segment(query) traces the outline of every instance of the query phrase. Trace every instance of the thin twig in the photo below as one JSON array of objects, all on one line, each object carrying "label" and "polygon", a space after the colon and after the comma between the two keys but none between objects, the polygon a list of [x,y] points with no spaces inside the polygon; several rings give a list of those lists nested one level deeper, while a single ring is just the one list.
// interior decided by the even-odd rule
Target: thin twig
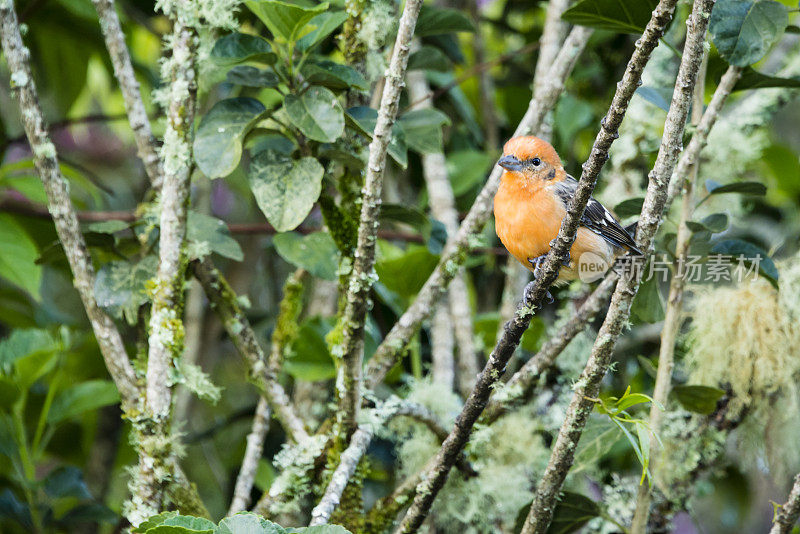
[{"label": "thin twig", "polygon": [[407,0],[403,10],[389,66],[385,75],[386,82],[369,152],[363,191],[357,243],[347,290],[344,312],[340,319],[342,328],[341,341],[335,348],[336,356],[341,359],[337,379],[338,404],[337,419],[339,430],[346,438],[356,429],[356,419],[361,400],[361,387],[363,360],[364,326],[370,291],[375,280],[374,265],[381,192],[387,151],[391,135],[391,130],[396,118],[412,37],[423,0]]},{"label": "thin twig", "polygon": [[291,440],[298,443],[308,440],[309,436],[300,417],[295,412],[283,387],[277,382],[273,373],[268,364],[268,357],[258,342],[249,321],[241,309],[236,296],[218,269],[207,258],[191,264],[195,275],[202,285],[206,294],[229,336],[240,353],[247,361],[251,380],[267,400],[275,415]]},{"label": "thin twig", "polygon": [[3,52],[10,71],[11,87],[20,109],[24,128],[34,156],[34,162],[48,198],[48,208],[52,216],[59,239],[63,246],[74,277],[73,283],[79,293],[109,373],[120,393],[124,411],[137,408],[141,395],[136,376],[125,349],[121,336],[112,319],[98,306],[94,296],[95,272],[70,198],[68,183],[61,174],[55,148],[49,137],[47,127],[44,120],[30,66],[30,53],[23,43],[15,11],[11,0],[1,0],[0,5],[0,22]]},{"label": "thin twig", "polygon": [[[607,315],[599,332],[586,367],[574,387],[574,393],[561,428],[552,449],[551,457],[538,486],[535,496],[521,534],[543,534],[549,527],[562,485],[574,458],[575,450],[599,392],[600,384],[610,365],[613,348],[629,316],[631,303],[638,289],[639,281],[637,276],[623,276],[618,283]],[[641,250],[649,251],[661,221],[668,194],[668,186],[682,147],[682,137],[696,79],[703,54],[703,41],[714,0],[696,0],[691,14],[687,22],[688,32],[670,109],[667,116],[660,149],[653,169],[638,226],[637,242]],[[662,30],[675,5],[675,1],[661,0],[648,26],[661,18],[663,23],[656,23]],[[660,37],[660,32],[649,32],[649,36]]]},{"label": "thin twig", "polygon": [[794,483],[787,501],[778,508],[771,528],[769,534],[787,534],[792,531],[794,526],[800,517],[800,473],[794,478]]},{"label": "thin twig", "polygon": [[156,149],[156,143],[140,91],[139,84],[135,77],[130,55],[113,0],[92,0],[98,15],[101,28],[110,57],[116,78],[119,82],[128,119],[133,131],[139,157],[144,165],[146,173],[154,188],[159,189],[163,178],[163,172],[162,163]]},{"label": "thin twig", "polygon": [[[386,374],[402,355],[408,341],[419,328],[422,322],[429,316],[433,303],[437,301],[458,272],[470,248],[473,236],[478,235],[491,214],[493,196],[498,188],[502,169],[496,166],[455,235],[450,238],[437,266],[412,303],[386,336],[367,365],[367,386],[373,388],[382,381]],[[541,94],[530,102],[528,109],[514,135],[525,135],[533,131],[538,131],[544,117],[554,106],[563,89],[566,78],[572,70],[591,33],[589,29],[577,27],[572,30],[558,57],[551,67],[547,83]]]},{"label": "thin twig", "polygon": [[250,433],[247,435],[245,452],[235,485],[233,497],[227,515],[231,515],[246,510],[250,502],[252,489],[263,448],[264,440],[269,429],[270,413],[269,405],[263,396],[258,402]]}]

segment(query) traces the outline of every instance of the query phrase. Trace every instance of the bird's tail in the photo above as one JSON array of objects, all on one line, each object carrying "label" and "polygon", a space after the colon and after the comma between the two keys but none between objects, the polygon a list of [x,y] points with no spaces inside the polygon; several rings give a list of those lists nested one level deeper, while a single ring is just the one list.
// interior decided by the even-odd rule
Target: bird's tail
[{"label": "bird's tail", "polygon": [[[635,238],[635,234],[638,226],[638,220],[624,227],[625,231],[633,238]],[[644,255],[638,248],[634,247],[627,247],[630,251],[637,255]]]}]

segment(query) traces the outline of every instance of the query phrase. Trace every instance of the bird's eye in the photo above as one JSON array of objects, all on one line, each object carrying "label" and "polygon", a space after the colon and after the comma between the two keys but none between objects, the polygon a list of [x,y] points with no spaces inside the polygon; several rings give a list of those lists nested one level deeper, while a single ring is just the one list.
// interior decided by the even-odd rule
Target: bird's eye
[{"label": "bird's eye", "polygon": [[533,158],[531,162],[532,164],[533,165],[538,167],[541,163],[541,162],[540,158]]}]

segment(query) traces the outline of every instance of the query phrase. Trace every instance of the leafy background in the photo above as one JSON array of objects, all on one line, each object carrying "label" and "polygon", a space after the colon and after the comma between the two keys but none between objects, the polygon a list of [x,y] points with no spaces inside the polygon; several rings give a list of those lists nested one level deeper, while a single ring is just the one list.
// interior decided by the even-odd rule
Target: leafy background
[{"label": "leafy background", "polygon": [[[188,249],[193,258],[213,253],[244,302],[262,342],[273,332],[284,280],[299,266],[309,271],[298,337],[287,352],[282,378],[313,426],[329,416],[335,366],[326,337],[335,323],[337,283],[343,274],[341,259],[352,253],[365,148],[377,117],[370,96],[382,72],[396,26],[395,2],[370,1],[370,19],[363,31],[366,69],[348,68],[339,36],[345,17],[343,2],[283,4],[253,0],[239,11],[239,32],[204,37]],[[105,371],[54,232],[8,88],[7,68],[0,64],[0,132],[0,529],[24,533],[35,523],[50,531],[115,530],[126,494],[127,468],[136,461],[115,391]],[[432,109],[412,110],[406,93],[389,151],[373,307],[367,325],[367,358],[433,270],[447,235],[442,223],[430,217],[420,155],[442,150],[459,211],[467,211],[501,150],[491,140],[508,138],[526,110],[544,14],[542,1],[480,1],[477,22],[463,3],[425,4],[416,30],[420,46],[410,57],[409,70],[423,71],[434,92]],[[707,97],[728,64],[746,67],[728,112],[712,135],[701,172],[704,200],[693,223],[693,252],[763,253],[762,277],[789,294],[782,276],[797,261],[800,196],[800,120],[797,1],[718,0],[712,22]],[[119,321],[133,354],[148,299],[146,286],[156,267],[157,210],[136,152],[90,0],[17,1],[32,53],[37,83],[76,207],[85,215],[84,231],[98,272],[96,298]],[[611,532],[641,473],[641,446],[636,438],[625,439],[627,410],[640,410],[622,392],[651,392],[666,284],[649,283],[635,302],[631,327],[615,356],[618,365],[603,387],[609,400],[594,414],[553,531]],[[477,433],[469,450],[483,471],[478,482],[454,478],[436,504],[434,527],[444,531],[512,529],[535,481],[590,338],[582,336],[573,342],[556,370],[543,379],[553,394]],[[214,381],[178,385],[177,418],[183,422],[187,471],[215,518],[224,516],[258,396],[244,380],[247,371],[195,283],[190,284],[195,332],[186,352]],[[719,450],[712,467],[694,484],[692,509],[674,523],[678,532],[762,531],[772,518],[770,500],[783,501],[788,476],[800,466],[797,448],[768,435],[771,409],[800,417],[794,404],[778,394],[722,443],[687,444],[693,452]],[[578,174],[626,61],[656,0],[581,0],[563,16],[567,21],[597,28],[554,113],[552,138],[569,172]],[[636,213],[656,150],[678,60],[672,49],[681,44],[688,5],[684,3],[646,73],[596,195],[629,221]],[[466,264],[472,311],[482,359],[495,342],[506,259],[489,225]],[[423,429],[392,427],[372,446],[364,500],[369,506],[436,448]],[[169,25],[148,0],[117,2],[146,100],[157,86],[160,42]],[[394,370],[386,387],[425,404],[450,421],[461,400],[429,382],[430,340],[427,328],[414,338],[402,366]],[[709,412],[730,383],[690,384],[691,335],[680,340],[675,400],[678,426]],[[570,310],[571,286],[556,292],[556,304],[537,315],[512,366],[520,366]],[[267,490],[282,466],[275,457],[285,440],[278,425],[271,425],[256,481],[257,490]],[[663,228],[656,253],[670,255],[678,215],[670,215]],[[476,72],[486,67],[495,90],[484,107]],[[478,65],[475,31],[482,35],[488,64]],[[226,532],[224,525],[208,522],[193,530]],[[250,515],[232,521],[272,528]],[[156,529],[182,520],[165,516]],[[697,308],[691,313],[712,314],[716,310]]]}]

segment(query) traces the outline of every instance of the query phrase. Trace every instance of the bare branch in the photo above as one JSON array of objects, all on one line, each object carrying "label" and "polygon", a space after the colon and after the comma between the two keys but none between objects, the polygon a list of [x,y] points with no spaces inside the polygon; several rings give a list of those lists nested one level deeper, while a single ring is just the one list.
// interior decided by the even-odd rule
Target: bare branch
[{"label": "bare branch", "polygon": [[98,15],[101,28],[111,60],[115,75],[120,85],[124,103],[129,122],[133,131],[139,157],[142,161],[147,175],[154,188],[160,188],[163,177],[163,170],[161,160],[157,152],[155,140],[140,92],[139,84],[135,77],[130,55],[113,0],[92,0]]},{"label": "bare branch", "polygon": [[53,219],[59,239],[62,244],[74,277],[74,285],[80,296],[110,375],[120,393],[124,410],[128,411],[137,407],[141,394],[136,375],[130,362],[121,337],[112,319],[98,306],[94,296],[95,271],[81,231],[76,213],[70,199],[68,183],[61,174],[55,148],[49,137],[44,120],[30,66],[30,53],[23,43],[16,14],[11,0],[1,0],[0,5],[0,22],[3,51],[10,73],[12,91],[20,108],[24,129],[33,153],[35,166],[46,191],[49,211]]},{"label": "bare branch", "polygon": [[[638,289],[639,279],[627,276],[620,279],[612,299],[611,306],[595,342],[587,365],[574,387],[575,391],[552,451],[550,460],[537,489],[536,494],[523,528],[522,534],[543,534],[549,527],[561,487],[574,458],[575,449],[593,407],[593,399],[597,397],[601,381],[610,365],[612,352],[616,341],[628,319],[631,303]],[[667,116],[661,146],[652,172],[638,227],[637,242],[642,250],[649,251],[660,223],[667,198],[669,182],[681,150],[683,133],[694,87],[703,54],[703,42],[714,0],[696,0],[687,24],[689,28],[671,105]],[[674,3],[664,0],[657,7],[651,22],[658,17],[660,8],[674,9]]]},{"label": "bare branch", "polygon": [[[408,341],[428,316],[433,304],[446,290],[447,286],[458,272],[469,250],[472,237],[479,233],[491,214],[492,201],[498,187],[502,169],[496,166],[455,235],[448,242],[437,266],[412,303],[386,336],[367,366],[367,386],[373,388],[382,381],[386,374],[401,356]],[[572,31],[550,69],[547,82],[540,95],[531,101],[525,115],[517,128],[515,135],[524,135],[539,129],[546,113],[553,108],[564,86],[565,81],[592,32],[588,28],[576,27]]]},{"label": "bare branch", "polygon": [[800,517],[800,473],[794,478],[794,483],[789,495],[788,499],[777,511],[771,528],[768,534],[787,534],[792,531],[794,526]]},{"label": "bare branch", "polygon": [[388,146],[391,138],[391,130],[396,118],[412,37],[423,0],[408,0],[405,4],[388,70],[385,77],[386,83],[382,96],[377,121],[369,148],[369,154],[363,191],[357,244],[347,290],[345,309],[341,318],[342,342],[335,348],[336,356],[341,358],[337,380],[338,400],[337,421],[341,431],[348,435],[355,430],[357,413],[361,402],[361,387],[363,360],[364,326],[369,294],[376,277],[374,273],[374,263],[382,185]]},{"label": "bare branch", "polygon": [[231,515],[246,510],[250,502],[252,488],[263,449],[264,440],[269,429],[270,415],[270,408],[265,398],[261,397],[258,402],[250,433],[248,434],[245,452],[236,482],[232,501],[227,515]]},{"label": "bare branch", "polygon": [[239,306],[236,295],[215,266],[207,258],[201,261],[192,263],[192,267],[195,275],[202,285],[215,311],[219,316],[227,333],[242,356],[247,360],[251,380],[267,400],[276,417],[292,441],[298,443],[308,440],[309,436],[300,418],[295,412],[283,387],[276,381],[273,373],[268,364],[267,356],[258,342],[249,321]]}]

